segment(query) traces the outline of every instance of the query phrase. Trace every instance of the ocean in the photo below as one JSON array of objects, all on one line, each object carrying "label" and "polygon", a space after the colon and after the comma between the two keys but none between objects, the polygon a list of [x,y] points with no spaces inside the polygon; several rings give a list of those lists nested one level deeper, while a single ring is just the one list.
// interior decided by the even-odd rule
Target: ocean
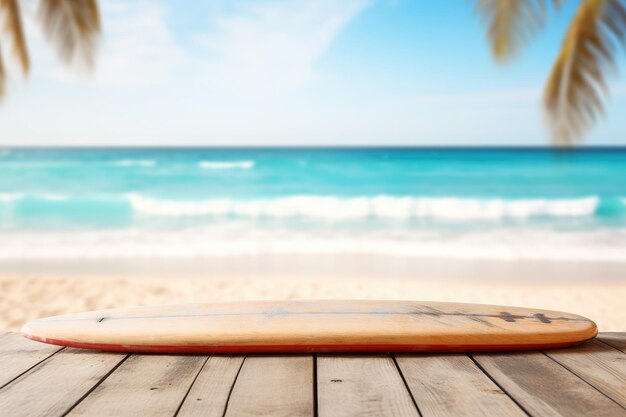
[{"label": "ocean", "polygon": [[561,260],[626,262],[626,149],[583,148],[572,150],[509,148],[74,148],[0,148],[0,259],[65,259],[137,257],[208,258],[217,256],[279,254],[376,254],[410,257],[515,260]]}]

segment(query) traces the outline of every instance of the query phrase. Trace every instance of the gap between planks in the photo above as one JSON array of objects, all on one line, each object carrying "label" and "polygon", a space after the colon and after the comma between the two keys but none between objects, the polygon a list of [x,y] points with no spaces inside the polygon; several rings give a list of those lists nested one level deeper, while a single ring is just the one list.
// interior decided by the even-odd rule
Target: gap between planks
[{"label": "gap between planks", "polygon": [[567,349],[559,349],[543,352],[550,358],[583,380],[626,410],[626,360],[624,353],[610,345],[595,340],[583,345]]},{"label": "gap between planks", "polygon": [[2,369],[0,376],[0,390],[8,385],[35,367],[63,349],[62,347],[35,343],[25,338],[20,333],[0,333],[0,369]]},{"label": "gap between planks", "polygon": [[527,413],[531,415],[561,416],[565,417],[590,415],[611,417],[618,416],[625,416],[624,410],[619,404],[579,376],[548,356],[543,350],[535,352],[511,352],[470,354],[479,367],[510,397]]},{"label": "gap between planks", "polygon": [[481,416],[502,415],[522,417],[528,414],[465,353],[448,353],[446,354],[421,354],[417,355],[401,354],[395,355],[396,362],[419,411],[425,416]]}]

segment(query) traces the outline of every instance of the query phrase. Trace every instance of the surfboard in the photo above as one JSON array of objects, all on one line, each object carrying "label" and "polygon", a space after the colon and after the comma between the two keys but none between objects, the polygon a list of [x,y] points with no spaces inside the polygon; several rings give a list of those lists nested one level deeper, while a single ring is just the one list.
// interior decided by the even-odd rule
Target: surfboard
[{"label": "surfboard", "polygon": [[356,352],[428,352],[518,350],[556,348],[579,344],[595,337],[598,332],[595,323],[587,318],[564,312],[514,307],[436,302],[396,301],[368,301],[362,300],[326,301],[269,301],[118,308],[44,318],[29,322],[21,329],[24,335],[33,340],[61,346],[122,352],[187,353],[237,353]]}]

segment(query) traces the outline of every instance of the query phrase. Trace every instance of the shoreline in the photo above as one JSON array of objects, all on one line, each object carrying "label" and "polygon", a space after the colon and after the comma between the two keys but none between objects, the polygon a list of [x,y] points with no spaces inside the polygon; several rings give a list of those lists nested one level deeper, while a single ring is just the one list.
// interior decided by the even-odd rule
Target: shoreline
[{"label": "shoreline", "polygon": [[17,275],[51,276],[56,275],[87,278],[99,277],[166,278],[176,278],[245,277],[284,275],[299,277],[356,276],[366,278],[403,278],[412,279],[425,277],[465,282],[472,280],[491,281],[513,285],[548,281],[606,283],[626,281],[626,259],[622,262],[597,261],[527,260],[470,260],[453,258],[415,257],[355,253],[351,254],[273,254],[178,258],[148,257],[119,257],[88,259],[17,259],[0,261],[0,276]]}]

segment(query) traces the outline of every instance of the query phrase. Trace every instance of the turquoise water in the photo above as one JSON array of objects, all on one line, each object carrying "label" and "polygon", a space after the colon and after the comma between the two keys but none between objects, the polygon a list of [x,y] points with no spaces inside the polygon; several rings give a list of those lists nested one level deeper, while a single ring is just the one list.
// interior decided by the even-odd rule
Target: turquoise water
[{"label": "turquoise water", "polygon": [[[409,256],[469,256],[508,258],[581,256],[592,259],[626,260],[626,149],[583,149],[557,152],[541,149],[332,149],[310,148],[286,149],[156,149],[0,149],[0,257],[42,256],[53,257],[86,256],[210,256],[227,254],[277,252],[379,252]],[[33,250],[31,245],[46,241],[50,249]]]}]

